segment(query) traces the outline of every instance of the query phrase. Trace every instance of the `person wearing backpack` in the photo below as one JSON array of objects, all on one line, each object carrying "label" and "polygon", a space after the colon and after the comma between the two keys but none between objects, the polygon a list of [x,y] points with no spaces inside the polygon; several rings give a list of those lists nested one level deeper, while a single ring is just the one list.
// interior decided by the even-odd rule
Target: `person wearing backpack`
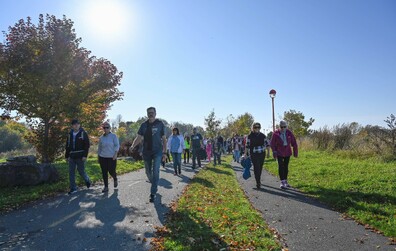
[{"label": "person wearing backpack", "polygon": [[65,157],[69,165],[69,176],[70,190],[68,193],[69,195],[73,194],[77,192],[77,187],[75,179],[75,173],[76,167],[80,175],[84,180],[87,188],[90,188],[91,182],[85,170],[85,162],[86,162],[90,146],[90,143],[88,135],[82,127],[77,119],[73,119],[71,123],[72,128],[68,135],[66,145],[66,152]]}]

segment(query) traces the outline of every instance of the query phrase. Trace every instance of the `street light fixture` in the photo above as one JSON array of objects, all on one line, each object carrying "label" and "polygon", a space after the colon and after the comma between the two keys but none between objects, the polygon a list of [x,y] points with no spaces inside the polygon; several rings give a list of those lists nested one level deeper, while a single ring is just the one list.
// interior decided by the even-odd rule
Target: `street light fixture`
[{"label": "street light fixture", "polygon": [[274,107],[274,99],[276,95],[276,91],[273,89],[271,89],[269,93],[270,96],[272,100],[272,108],[273,124],[273,132],[275,132],[275,122]]}]

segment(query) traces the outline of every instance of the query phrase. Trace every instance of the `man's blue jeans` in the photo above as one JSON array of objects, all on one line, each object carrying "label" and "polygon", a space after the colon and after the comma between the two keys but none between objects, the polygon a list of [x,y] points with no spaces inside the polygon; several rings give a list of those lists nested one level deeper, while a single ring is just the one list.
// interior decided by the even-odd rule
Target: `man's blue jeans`
[{"label": "man's blue jeans", "polygon": [[70,189],[72,190],[76,190],[77,188],[75,180],[75,174],[76,166],[79,173],[86,183],[90,183],[89,177],[88,176],[85,171],[85,160],[84,162],[81,158],[79,159],[74,159],[70,158],[69,161],[69,175]]},{"label": "man's blue jeans", "polygon": [[156,194],[158,190],[159,174],[160,167],[162,156],[162,152],[161,152],[147,156],[143,156],[144,161],[145,165],[146,174],[151,184],[151,195],[155,195]]}]

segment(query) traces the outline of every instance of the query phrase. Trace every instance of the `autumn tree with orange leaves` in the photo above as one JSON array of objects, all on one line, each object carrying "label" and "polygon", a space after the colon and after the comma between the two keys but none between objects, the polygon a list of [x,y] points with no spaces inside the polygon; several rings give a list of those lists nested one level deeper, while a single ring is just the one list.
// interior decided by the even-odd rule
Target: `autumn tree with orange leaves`
[{"label": "autumn tree with orange leaves", "polygon": [[123,93],[118,90],[122,75],[112,63],[105,59],[92,56],[90,51],[80,46],[81,38],[77,38],[72,21],[64,16],[60,19],[48,14],[46,16],[40,15],[38,25],[33,24],[30,17],[25,20],[21,19],[18,23],[8,28],[8,32],[4,32],[5,39],[4,43],[0,43],[0,107],[4,112],[3,116],[17,115],[15,117],[24,118],[31,129],[28,139],[36,148],[41,161],[46,163],[53,162],[63,150],[67,133],[70,127],[70,119],[79,118],[83,126],[89,133],[93,134],[104,119],[111,103],[122,98]]}]

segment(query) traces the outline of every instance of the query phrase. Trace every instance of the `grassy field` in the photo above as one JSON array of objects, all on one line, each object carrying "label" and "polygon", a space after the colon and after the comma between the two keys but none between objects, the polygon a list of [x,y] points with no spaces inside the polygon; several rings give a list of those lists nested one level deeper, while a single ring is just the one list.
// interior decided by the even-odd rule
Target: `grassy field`
[{"label": "grassy field", "polygon": [[[68,170],[68,164],[64,161],[55,164],[60,175],[60,181],[55,183],[32,186],[8,188],[0,188],[0,211],[5,211],[14,209],[26,203],[36,200],[55,195],[59,193],[69,191]],[[86,167],[86,171],[88,175],[93,183],[102,181],[102,176],[100,167],[96,158],[91,158],[87,160]],[[141,168],[144,166],[142,162],[136,162],[134,163],[122,160],[117,162],[117,174],[127,173]],[[86,185],[76,170],[76,180],[78,185],[82,186]]]},{"label": "grassy field", "polygon": [[[315,197],[329,205],[335,209],[346,214],[367,227],[384,233],[384,235],[395,238],[396,234],[396,162],[382,163],[372,160],[361,160],[345,158],[327,153],[316,151],[301,152],[299,158],[291,158],[289,169],[289,183],[300,190]],[[277,175],[277,163],[273,160],[266,161],[265,167],[272,173]]]},{"label": "grassy field", "polygon": [[154,240],[155,250],[227,250],[256,250],[281,250],[281,246],[277,242],[259,213],[253,208],[245,196],[238,183],[235,174],[230,165],[222,165],[216,167],[210,166],[200,171],[193,179],[191,183],[186,189],[178,202],[173,205],[167,219],[165,227],[157,229],[158,238]]}]

